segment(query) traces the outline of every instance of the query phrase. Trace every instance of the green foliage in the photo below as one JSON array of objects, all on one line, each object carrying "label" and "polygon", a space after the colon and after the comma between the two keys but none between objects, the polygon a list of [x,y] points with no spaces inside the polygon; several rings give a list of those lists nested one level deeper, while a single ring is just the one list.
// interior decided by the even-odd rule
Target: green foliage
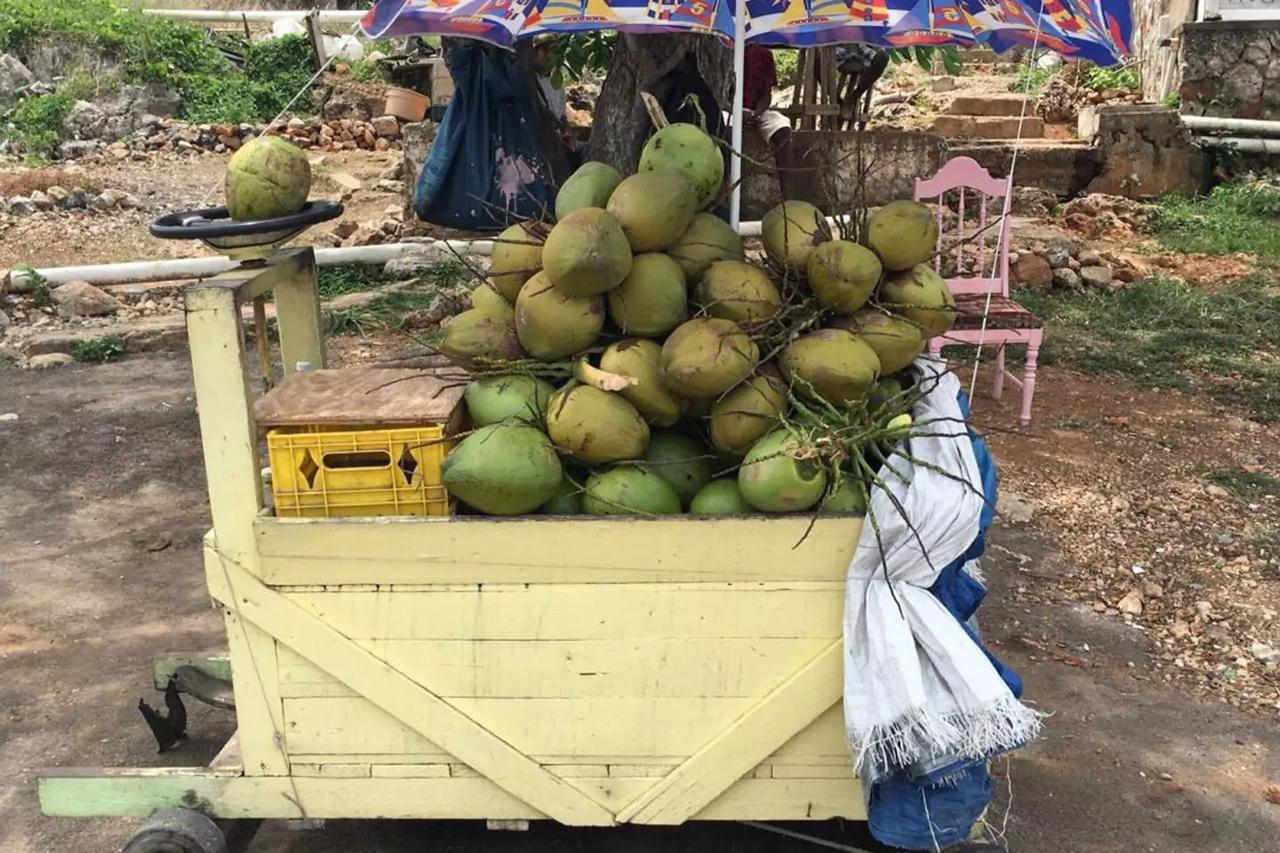
[{"label": "green foliage", "polygon": [[550,80],[553,86],[558,89],[589,76],[602,76],[607,72],[612,61],[617,34],[606,30],[558,35],[552,47]]},{"label": "green foliage", "polygon": [[1258,471],[1247,471],[1237,468],[1215,470],[1207,473],[1204,478],[1241,498],[1252,499],[1267,496],[1280,496],[1280,480]]},{"label": "green foliage", "polygon": [[350,74],[353,79],[363,82],[380,81],[386,81],[390,79],[385,68],[379,63],[362,59],[350,64]]},{"label": "green foliage", "polygon": [[352,264],[317,268],[317,292],[322,299],[328,299],[342,294],[367,291],[373,289],[385,281],[380,266]]},{"label": "green foliage", "polygon": [[39,308],[50,307],[54,305],[49,281],[28,264],[20,264],[16,269],[31,281],[31,297],[35,306]]},{"label": "green foliage", "polygon": [[1280,185],[1266,182],[1222,184],[1207,195],[1193,198],[1165,197],[1159,201],[1153,225],[1154,236],[1163,248],[1175,251],[1220,254],[1243,252],[1255,254],[1267,262],[1280,263],[1280,230],[1275,223],[1280,214]]},{"label": "green foliage", "polygon": [[270,121],[276,117],[296,94],[303,90],[311,76],[311,51],[307,38],[293,35],[250,43],[245,53],[243,73],[218,76],[190,75],[184,78],[181,86],[185,102],[185,115],[190,121],[201,123]]},{"label": "green foliage", "polygon": [[72,346],[70,354],[76,362],[85,363],[104,363],[116,360],[125,353],[125,342],[120,336],[111,335],[75,342]]},{"label": "green foliage", "polygon": [[799,59],[801,54],[798,49],[777,49],[773,53],[779,86],[792,86],[796,83],[800,69]]},{"label": "green foliage", "polygon": [[1057,69],[1044,69],[1037,67],[1020,66],[1014,75],[1008,87],[1010,92],[1033,94],[1038,92],[1057,73]]},{"label": "green foliage", "polygon": [[63,138],[65,121],[74,103],[69,95],[61,93],[29,97],[21,101],[9,112],[4,126],[0,128],[0,136],[20,143],[28,161],[38,161],[46,159]]},{"label": "green foliage", "polygon": [[1060,362],[1091,373],[1121,375],[1143,386],[1180,389],[1205,393],[1224,404],[1239,408],[1266,422],[1280,419],[1280,293],[1269,279],[1258,274],[1213,293],[1200,290],[1174,279],[1154,278],[1139,282],[1115,293],[1096,291],[1047,295],[1020,290],[1016,299],[1042,318],[1049,326],[1041,353],[1043,363]]},{"label": "green foliage", "polygon": [[963,70],[963,58],[957,47],[953,45],[946,45],[938,47],[922,46],[889,49],[890,62],[915,62],[924,70],[932,72],[934,65],[935,59],[939,59],[947,74],[954,76],[960,75]]},{"label": "green foliage", "polygon": [[1093,91],[1101,92],[1107,90],[1135,90],[1141,87],[1141,75],[1136,65],[1116,68],[1110,68],[1092,67],[1086,73],[1083,82],[1084,87]]},{"label": "green foliage", "polygon": [[1177,93],[1170,93],[1160,99],[1159,103],[1166,108],[1179,109],[1181,104],[1180,97]]}]

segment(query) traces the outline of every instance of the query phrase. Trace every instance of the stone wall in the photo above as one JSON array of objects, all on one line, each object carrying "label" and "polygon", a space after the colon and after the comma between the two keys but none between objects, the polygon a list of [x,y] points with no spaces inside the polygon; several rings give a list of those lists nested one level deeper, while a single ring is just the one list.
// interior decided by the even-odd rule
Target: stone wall
[{"label": "stone wall", "polygon": [[1177,92],[1180,80],[1180,68],[1178,56],[1179,31],[1182,25],[1194,20],[1197,0],[1142,0],[1131,4],[1133,19],[1131,43],[1134,56],[1140,63],[1143,100],[1156,103],[1166,96]]},{"label": "stone wall", "polygon": [[1186,24],[1181,35],[1181,84],[1179,88],[1183,114],[1254,119],[1280,119],[1280,21],[1219,21]]}]

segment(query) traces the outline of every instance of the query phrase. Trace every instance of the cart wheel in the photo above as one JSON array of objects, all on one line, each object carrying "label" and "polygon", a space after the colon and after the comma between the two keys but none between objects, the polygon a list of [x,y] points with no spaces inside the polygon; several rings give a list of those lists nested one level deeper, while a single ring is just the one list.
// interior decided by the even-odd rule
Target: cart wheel
[{"label": "cart wheel", "polygon": [[211,819],[200,813],[186,808],[170,808],[155,813],[123,847],[122,853],[227,853],[227,843],[223,832]]}]

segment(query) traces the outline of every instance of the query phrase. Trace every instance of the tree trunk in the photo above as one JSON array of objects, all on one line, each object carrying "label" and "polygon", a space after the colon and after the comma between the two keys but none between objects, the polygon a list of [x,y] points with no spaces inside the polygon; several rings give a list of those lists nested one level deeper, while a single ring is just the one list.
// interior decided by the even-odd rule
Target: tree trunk
[{"label": "tree trunk", "polygon": [[622,34],[616,44],[612,63],[595,106],[589,147],[591,159],[607,163],[626,175],[635,171],[641,150],[653,127],[639,94],[646,91],[662,103],[673,87],[673,74],[690,54],[695,57],[700,74],[718,100],[721,111],[732,107],[733,51],[713,36],[630,34]]}]

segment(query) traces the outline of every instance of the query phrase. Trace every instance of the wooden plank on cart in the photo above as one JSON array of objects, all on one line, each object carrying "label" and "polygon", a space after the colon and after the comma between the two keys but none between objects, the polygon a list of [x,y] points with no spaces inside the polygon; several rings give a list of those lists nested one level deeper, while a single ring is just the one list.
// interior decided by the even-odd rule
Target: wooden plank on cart
[{"label": "wooden plank on cart", "polygon": [[281,594],[270,589],[233,562],[223,560],[223,571],[207,571],[211,593],[238,614],[360,693],[370,701],[533,808],[567,825],[613,825],[612,813],[583,792],[551,773],[500,737],[422,685],[355,643]]},{"label": "wooden plank on cart", "polygon": [[679,825],[702,810],[731,785],[754,768],[838,701],[842,687],[843,639],[837,639],[809,663],[779,684],[737,720],[676,769],[618,813],[619,822]]}]

